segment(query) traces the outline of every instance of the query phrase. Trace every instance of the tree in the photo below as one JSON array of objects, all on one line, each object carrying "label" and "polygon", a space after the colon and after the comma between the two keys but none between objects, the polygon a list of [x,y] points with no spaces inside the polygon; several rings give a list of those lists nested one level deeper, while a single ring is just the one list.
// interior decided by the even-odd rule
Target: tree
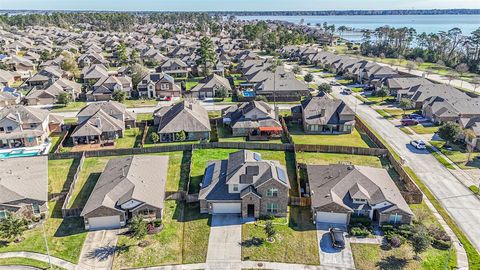
[{"label": "tree", "polygon": [[307,73],[304,77],[305,82],[309,83],[313,81],[314,78],[312,74],[311,73]]},{"label": "tree", "polygon": [[228,96],[228,92],[226,88],[222,86],[220,87],[219,88],[215,90],[215,97],[220,98],[226,98]]},{"label": "tree", "polygon": [[180,141],[185,141],[186,139],[186,135],[185,131],[181,130],[183,131],[181,131],[178,133],[177,134],[177,140]]},{"label": "tree", "polygon": [[451,85],[451,81],[457,78],[457,75],[452,72],[450,72],[446,74],[445,77],[447,78],[449,85]]},{"label": "tree", "polygon": [[385,97],[388,96],[389,92],[388,88],[386,86],[382,86],[380,89],[375,92],[375,94],[377,97],[381,97],[382,98],[382,102],[383,102]]},{"label": "tree", "polygon": [[131,75],[133,87],[136,88],[136,87],[141,81],[145,76],[149,74],[149,70],[144,66],[138,63],[135,63],[135,64],[131,66]]},{"label": "tree", "polygon": [[428,232],[426,229],[423,225],[416,225],[413,230],[414,232],[411,238],[410,242],[412,246],[412,248],[415,254],[415,259],[419,258],[418,254],[427,250],[431,243],[430,236],[429,237]]},{"label": "tree", "polygon": [[120,65],[126,65],[128,62],[128,58],[126,46],[126,45],[122,43],[118,45],[117,50],[117,60]]},{"label": "tree", "polygon": [[471,160],[471,155],[475,147],[472,143],[476,136],[475,132],[471,129],[464,129],[463,132],[466,143],[466,148],[468,153],[467,160],[469,163]]},{"label": "tree", "polygon": [[126,97],[126,92],[121,90],[115,90],[113,93],[112,98],[113,96],[113,100],[118,102],[123,103],[125,101]]},{"label": "tree", "polygon": [[300,66],[297,65],[293,67],[292,71],[293,73],[298,75],[299,74],[300,74],[302,70]]},{"label": "tree", "polygon": [[474,87],[474,92],[476,92],[476,90],[480,84],[480,77],[475,77],[473,78],[472,79],[471,83]]},{"label": "tree", "polygon": [[409,72],[410,72],[414,69],[416,69],[416,64],[414,62],[408,61],[406,65],[406,67],[408,71]]},{"label": "tree", "polygon": [[147,224],[141,215],[135,215],[129,222],[128,227],[131,232],[132,236],[133,237],[139,240],[143,239],[147,234]]},{"label": "tree", "polygon": [[327,93],[331,93],[332,92],[332,88],[330,84],[326,83],[323,83],[318,86],[318,90],[321,92]]},{"label": "tree", "polygon": [[17,240],[22,236],[24,231],[26,231],[28,222],[24,219],[23,218],[19,218],[14,215],[7,213],[7,217],[1,220],[0,223],[0,237],[9,241],[16,240]]},{"label": "tree", "polygon": [[412,108],[413,106],[412,100],[408,99],[402,98],[404,99],[401,99],[399,103],[399,107],[402,108],[403,112],[404,116],[405,115],[405,111],[408,109]]},{"label": "tree", "polygon": [[461,127],[457,123],[453,122],[446,122],[440,127],[438,131],[438,135],[448,143],[446,144],[453,143],[461,135],[462,131]]},{"label": "tree", "polygon": [[78,66],[74,56],[72,54],[67,52],[63,52],[61,55],[63,56],[63,58],[60,63],[60,66],[63,70],[68,71],[74,73],[78,70]]},{"label": "tree", "polygon": [[63,92],[59,94],[57,98],[57,102],[58,104],[62,104],[66,106],[67,105],[72,101],[72,97],[69,93],[65,92]]},{"label": "tree", "polygon": [[[469,68],[467,64],[465,63],[461,63],[455,67],[455,69],[458,73],[461,76],[459,77],[463,77],[463,75],[469,71]],[[463,79],[461,79],[461,88],[463,85]]]},{"label": "tree", "polygon": [[211,70],[216,61],[217,56],[215,52],[214,47],[212,40],[208,37],[204,37],[200,39],[200,46],[197,52],[200,57],[199,61],[198,59],[198,63],[202,68],[202,70],[203,76],[207,76],[211,74]]},{"label": "tree", "polygon": [[132,63],[137,63],[139,61],[140,57],[140,53],[138,49],[136,48],[132,50],[130,55],[130,59]]},{"label": "tree", "polygon": [[151,132],[150,138],[152,142],[156,144],[157,143],[160,141],[160,137],[159,137],[158,133],[154,132],[152,134]]},{"label": "tree", "polygon": [[267,240],[270,242],[272,242],[274,238],[275,234],[276,236],[276,231],[273,225],[272,221],[268,220],[265,225],[264,229],[267,236]]}]

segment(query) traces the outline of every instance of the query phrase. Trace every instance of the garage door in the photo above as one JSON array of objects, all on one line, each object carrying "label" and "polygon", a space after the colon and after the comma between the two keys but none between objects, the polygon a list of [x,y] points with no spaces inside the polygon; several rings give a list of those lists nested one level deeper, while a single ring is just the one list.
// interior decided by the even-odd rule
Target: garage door
[{"label": "garage door", "polygon": [[241,203],[213,203],[213,214],[240,214],[241,212]]},{"label": "garage door", "polygon": [[347,222],[347,214],[342,213],[338,213],[324,212],[318,211],[316,214],[316,222],[319,223],[341,224],[346,224]]},{"label": "garage door", "polygon": [[120,216],[108,216],[104,217],[96,217],[90,218],[88,219],[89,227],[90,230],[112,229],[116,228],[120,228]]}]

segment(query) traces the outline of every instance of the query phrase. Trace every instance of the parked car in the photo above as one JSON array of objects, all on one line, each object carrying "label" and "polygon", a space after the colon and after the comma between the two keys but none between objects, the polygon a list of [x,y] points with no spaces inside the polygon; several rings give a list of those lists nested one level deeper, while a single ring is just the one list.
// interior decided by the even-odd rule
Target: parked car
[{"label": "parked car", "polygon": [[422,150],[426,149],[426,145],[424,141],[422,140],[412,140],[410,143],[411,145],[417,149]]},{"label": "parked car", "polygon": [[425,118],[421,115],[417,114],[407,114],[405,115],[401,118],[408,119],[421,120]]},{"label": "parked car", "polygon": [[164,97],[159,97],[158,100],[163,101],[171,101],[172,99],[172,97],[171,96],[168,96]]},{"label": "parked car", "polygon": [[404,126],[414,126],[419,124],[420,123],[416,120],[414,119],[410,119],[406,118],[408,119],[403,119],[401,120],[401,124]]},{"label": "parked car", "polygon": [[338,228],[330,228],[329,230],[331,238],[332,243],[332,247],[341,249],[345,248],[345,241],[342,230]]},{"label": "parked car", "polygon": [[343,94],[348,95],[352,94],[352,90],[348,88],[344,88],[343,90]]}]

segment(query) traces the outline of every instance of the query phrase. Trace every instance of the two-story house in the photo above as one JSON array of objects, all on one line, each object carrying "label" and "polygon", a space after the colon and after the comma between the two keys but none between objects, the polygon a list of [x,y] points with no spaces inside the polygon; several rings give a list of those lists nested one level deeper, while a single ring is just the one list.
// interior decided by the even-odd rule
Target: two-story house
[{"label": "two-story house", "polygon": [[173,77],[164,73],[150,73],[143,78],[137,87],[139,97],[155,98],[168,97],[181,97],[181,89],[175,82]]},{"label": "two-story house", "polygon": [[258,218],[264,216],[285,216],[287,212],[288,202],[288,196],[290,185],[286,169],[278,161],[268,160],[263,160],[260,154],[247,150],[241,150],[230,154],[227,160],[217,160],[211,161],[207,164],[199,192],[200,210],[203,213],[216,214],[238,214],[245,218],[249,217]]},{"label": "two-story house", "polygon": [[188,71],[188,66],[185,62],[180,59],[176,58],[172,58],[174,59],[169,59],[160,64],[156,69],[157,72],[163,72],[177,79],[185,79],[188,77],[189,69]]},{"label": "two-story house", "polygon": [[37,146],[43,143],[47,140],[49,133],[49,112],[41,109],[23,106],[24,105],[14,105],[12,106],[8,106],[0,109],[0,148],[28,147]]},{"label": "two-story house", "polygon": [[86,93],[87,100],[92,101],[106,101],[111,100],[114,92],[117,91],[121,91],[125,92],[127,97],[131,96],[132,85],[132,81],[130,77],[126,76],[119,76],[121,77],[111,76],[101,78],[93,85],[92,89]]}]

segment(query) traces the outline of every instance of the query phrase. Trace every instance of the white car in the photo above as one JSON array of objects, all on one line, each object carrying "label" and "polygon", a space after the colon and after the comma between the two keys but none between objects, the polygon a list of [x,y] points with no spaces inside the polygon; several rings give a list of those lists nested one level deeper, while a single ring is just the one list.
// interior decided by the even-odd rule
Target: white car
[{"label": "white car", "polygon": [[422,150],[426,149],[426,145],[424,141],[420,140],[412,140],[410,143],[411,145],[417,149]]}]

